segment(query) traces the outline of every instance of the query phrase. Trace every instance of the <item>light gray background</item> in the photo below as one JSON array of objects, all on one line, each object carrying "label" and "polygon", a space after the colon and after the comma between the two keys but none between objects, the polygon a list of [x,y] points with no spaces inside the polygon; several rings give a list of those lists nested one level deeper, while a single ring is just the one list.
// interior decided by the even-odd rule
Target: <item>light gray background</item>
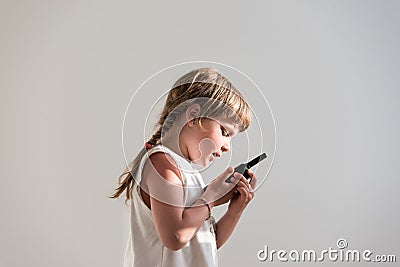
[{"label": "light gray background", "polygon": [[[219,252],[220,266],[260,266],[291,265],[295,263],[259,262],[255,253],[266,245],[273,249],[313,249],[317,251],[334,247],[338,238],[346,238],[351,249],[370,249],[376,254],[394,254],[400,257],[399,215],[398,210],[400,130],[398,119],[400,94],[399,61],[400,1],[266,1],[235,3],[231,1],[150,1],[44,1],[0,1],[1,166],[0,195],[1,211],[0,234],[0,266],[121,266],[128,230],[128,211],[121,200],[107,200],[125,163],[121,145],[121,130],[123,115],[130,97],[143,81],[156,72],[171,65],[192,60],[211,60],[234,66],[250,76],[262,89],[270,103],[276,119],[278,148],[274,165],[268,178],[247,210],[230,240]],[[137,151],[142,144],[142,125],[137,125],[139,139],[130,146],[131,151]],[[302,263],[301,266],[318,266],[322,263]],[[346,265],[327,261],[323,265]]]}]

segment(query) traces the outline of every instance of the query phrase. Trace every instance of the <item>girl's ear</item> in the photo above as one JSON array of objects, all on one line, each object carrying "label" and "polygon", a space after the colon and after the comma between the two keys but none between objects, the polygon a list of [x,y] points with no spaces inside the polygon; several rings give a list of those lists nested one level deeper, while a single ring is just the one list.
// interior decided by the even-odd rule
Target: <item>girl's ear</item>
[{"label": "girl's ear", "polygon": [[200,105],[198,104],[193,104],[189,106],[186,111],[185,118],[189,125],[192,126],[193,126],[193,122],[191,125],[190,122],[199,117],[200,113]]}]

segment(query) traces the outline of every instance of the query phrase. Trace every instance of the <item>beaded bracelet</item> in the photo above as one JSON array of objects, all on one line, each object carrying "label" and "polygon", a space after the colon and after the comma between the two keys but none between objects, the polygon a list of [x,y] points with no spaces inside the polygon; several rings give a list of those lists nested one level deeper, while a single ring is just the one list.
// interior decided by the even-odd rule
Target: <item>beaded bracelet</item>
[{"label": "beaded bracelet", "polygon": [[205,205],[207,206],[209,213],[208,218],[207,216],[206,220],[210,219],[211,215],[211,209],[209,204],[206,200],[199,198],[198,201],[200,201]]}]

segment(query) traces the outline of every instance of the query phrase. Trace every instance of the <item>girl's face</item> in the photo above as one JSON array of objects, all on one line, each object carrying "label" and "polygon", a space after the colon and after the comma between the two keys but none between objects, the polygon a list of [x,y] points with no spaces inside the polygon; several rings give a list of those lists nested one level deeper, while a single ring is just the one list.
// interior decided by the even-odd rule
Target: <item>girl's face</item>
[{"label": "girl's face", "polygon": [[232,137],[237,134],[238,130],[233,123],[222,120],[215,120],[206,118],[208,119],[202,119],[202,125],[204,130],[196,123],[192,121],[188,122],[187,130],[181,132],[181,136],[183,143],[181,147],[185,151],[182,151],[185,156],[194,163],[204,167],[208,165],[216,158],[221,156],[223,152],[228,152],[230,149],[230,142]]}]

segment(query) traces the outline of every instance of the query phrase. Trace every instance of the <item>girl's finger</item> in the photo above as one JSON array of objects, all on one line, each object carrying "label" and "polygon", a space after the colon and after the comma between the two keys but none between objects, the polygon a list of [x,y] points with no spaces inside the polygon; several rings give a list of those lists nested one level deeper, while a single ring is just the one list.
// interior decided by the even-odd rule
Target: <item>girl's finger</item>
[{"label": "girl's finger", "polygon": [[226,182],[231,183],[233,182],[233,177],[229,177],[234,173],[234,168],[231,166],[230,166],[217,178],[221,178],[225,179]]},{"label": "girl's finger", "polygon": [[245,177],[241,174],[237,172],[236,171],[233,175],[235,178],[240,180],[241,179]]},{"label": "girl's finger", "polygon": [[234,176],[234,177],[243,181],[248,184],[249,184],[248,179],[243,176],[243,175],[239,173],[235,173]]},{"label": "girl's finger", "polygon": [[249,191],[253,191],[253,189],[246,179],[244,179],[246,178],[242,179],[235,185],[238,186],[244,187]]},{"label": "girl's finger", "polygon": [[249,181],[245,178],[243,177],[241,180],[245,185],[248,189],[249,191],[253,191],[253,187],[252,186],[250,182],[249,184]]},{"label": "girl's finger", "polygon": [[254,192],[253,188],[249,184],[246,179],[244,180],[240,180],[237,184],[236,190],[240,193],[241,200],[246,203],[248,203],[252,200],[254,196]]},{"label": "girl's finger", "polygon": [[244,188],[246,187],[240,187],[238,188],[237,189],[237,190],[240,194],[239,198],[240,198],[245,201],[246,201],[246,200],[248,197],[248,191]]},{"label": "girl's finger", "polygon": [[236,185],[238,187],[242,187],[247,188],[248,187],[246,183],[244,181],[240,180]]},{"label": "girl's finger", "polygon": [[253,171],[251,175],[250,174],[251,179],[250,186],[251,184],[252,188],[255,188],[257,181],[257,179]]},{"label": "girl's finger", "polygon": [[245,190],[246,194],[246,200],[247,198],[246,202],[249,202],[254,196],[254,191],[252,187],[247,183],[243,185],[246,185],[241,187],[242,188]]},{"label": "girl's finger", "polygon": [[254,174],[254,172],[252,170],[248,169],[247,171],[250,177],[253,178]]}]

